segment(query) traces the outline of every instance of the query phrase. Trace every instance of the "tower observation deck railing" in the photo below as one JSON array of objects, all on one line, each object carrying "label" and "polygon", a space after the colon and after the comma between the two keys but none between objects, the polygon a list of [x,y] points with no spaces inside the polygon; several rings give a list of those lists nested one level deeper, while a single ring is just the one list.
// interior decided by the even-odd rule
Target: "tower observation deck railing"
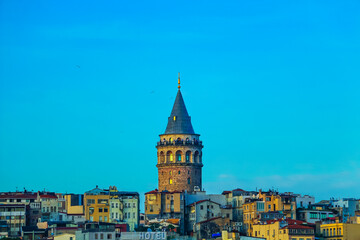
[{"label": "tower observation deck railing", "polygon": [[203,147],[202,142],[203,141],[193,140],[174,140],[172,141],[165,140],[157,142],[157,146],[166,146],[170,145],[183,146],[190,146],[190,145],[194,146],[198,146]]}]

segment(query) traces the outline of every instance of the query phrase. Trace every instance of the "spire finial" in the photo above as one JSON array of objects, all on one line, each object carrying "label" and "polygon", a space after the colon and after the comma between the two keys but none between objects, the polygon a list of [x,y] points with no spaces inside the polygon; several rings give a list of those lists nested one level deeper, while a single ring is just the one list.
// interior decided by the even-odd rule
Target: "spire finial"
[{"label": "spire finial", "polygon": [[178,89],[180,89],[180,71],[178,74]]}]

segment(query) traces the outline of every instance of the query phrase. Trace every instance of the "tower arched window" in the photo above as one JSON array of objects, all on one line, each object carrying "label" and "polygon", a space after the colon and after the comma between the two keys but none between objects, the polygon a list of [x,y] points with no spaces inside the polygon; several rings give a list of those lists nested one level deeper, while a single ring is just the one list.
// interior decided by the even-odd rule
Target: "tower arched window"
[{"label": "tower arched window", "polygon": [[195,163],[199,163],[199,153],[197,150],[194,154],[194,161]]},{"label": "tower arched window", "polygon": [[180,162],[182,160],[181,157],[182,153],[180,150],[176,152],[176,161]]},{"label": "tower arched window", "polygon": [[191,151],[187,151],[186,154],[185,159],[186,157],[186,162],[189,163],[190,161]]},{"label": "tower arched window", "polygon": [[165,161],[165,156],[164,152],[161,151],[160,154],[160,163],[164,163]]},{"label": "tower arched window", "polygon": [[173,160],[173,153],[170,151],[168,151],[166,155],[166,161],[169,162],[173,162],[174,158]]}]

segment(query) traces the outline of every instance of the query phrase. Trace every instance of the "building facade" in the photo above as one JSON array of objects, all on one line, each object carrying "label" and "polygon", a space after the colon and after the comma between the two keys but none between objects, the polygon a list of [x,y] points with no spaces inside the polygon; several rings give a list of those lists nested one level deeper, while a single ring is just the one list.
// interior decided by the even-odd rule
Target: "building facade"
[{"label": "building facade", "polygon": [[176,192],[163,191],[161,192],[156,189],[155,190],[145,193],[145,217],[148,222],[154,219],[162,219],[166,220],[171,219],[178,219],[179,221],[180,232],[183,233],[185,229],[185,201],[184,192],[174,191]]},{"label": "building facade", "polygon": [[136,192],[126,192],[118,191],[115,186],[110,186],[109,189],[101,189],[96,186],[96,188],[90,191],[86,192],[84,197],[85,207],[85,219],[89,221],[111,223],[127,223],[130,231],[134,231],[138,227],[139,223],[140,208],[139,203],[139,194]]},{"label": "building facade", "polygon": [[65,196],[64,194],[65,204],[65,209],[66,213],[71,214],[75,214],[80,215],[84,214],[84,195],[82,194],[66,194]]},{"label": "building facade", "polygon": [[13,237],[19,236],[21,235],[22,227],[26,226],[26,218],[28,206],[24,204],[0,204],[0,220],[2,221],[6,221],[8,228],[8,236]]},{"label": "building facade", "polygon": [[339,240],[356,240],[360,239],[360,224],[355,224],[337,223],[333,223],[331,224],[322,224],[320,227],[322,235],[325,240],[330,240],[334,239]]},{"label": "building facade", "polygon": [[252,232],[252,237],[259,237],[264,238],[267,240],[315,240],[315,235],[314,228],[306,223],[305,222],[289,219],[284,220],[271,220],[264,222],[254,224]]}]

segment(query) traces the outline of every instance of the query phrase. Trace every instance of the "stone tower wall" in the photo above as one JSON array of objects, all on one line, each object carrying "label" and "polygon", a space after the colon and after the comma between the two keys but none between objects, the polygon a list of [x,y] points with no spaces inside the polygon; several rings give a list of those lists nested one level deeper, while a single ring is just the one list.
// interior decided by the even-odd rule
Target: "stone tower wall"
[{"label": "stone tower wall", "polygon": [[160,141],[157,146],[158,152],[157,151],[158,162],[157,166],[158,170],[158,187],[160,191],[166,190],[171,191],[184,191],[193,192],[195,185],[201,189],[202,189],[202,144],[199,140],[199,135],[160,135]]},{"label": "stone tower wall", "polygon": [[[158,181],[159,191],[167,190],[170,191],[183,191],[185,190],[189,192],[193,192],[196,185],[201,189],[202,185],[201,179],[202,173],[201,165],[195,166],[197,165],[181,165],[183,164],[174,165],[166,164],[168,165],[158,166]],[[170,178],[172,182],[170,184]]]}]

